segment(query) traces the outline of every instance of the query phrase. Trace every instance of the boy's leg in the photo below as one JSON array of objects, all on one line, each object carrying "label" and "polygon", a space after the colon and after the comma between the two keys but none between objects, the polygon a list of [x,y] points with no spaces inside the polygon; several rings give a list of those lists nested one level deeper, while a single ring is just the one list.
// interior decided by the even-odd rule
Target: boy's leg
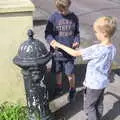
[{"label": "boy's leg", "polygon": [[98,120],[101,120],[102,119],[103,111],[103,105],[104,93],[104,89],[103,89],[99,97],[96,107],[97,107],[96,110]]},{"label": "boy's leg", "polygon": [[75,85],[75,80],[74,67],[74,61],[68,61],[64,63],[64,67],[65,71],[64,69],[66,76],[67,74],[67,77],[69,81],[69,96],[68,97],[71,102],[75,97],[76,92]]},{"label": "boy's leg", "polygon": [[75,74],[74,61],[67,61],[63,63],[63,66],[65,74],[66,74],[69,81],[69,84],[70,88],[75,88],[75,76],[74,72]]},{"label": "boy's leg", "polygon": [[73,88],[75,88],[75,74],[70,74],[72,75],[67,75],[67,77],[69,81],[69,85],[70,89]]},{"label": "boy's leg", "polygon": [[96,105],[103,90],[98,90],[86,88],[86,91],[84,97],[84,108],[85,112],[88,117],[88,120],[98,120],[97,115]]},{"label": "boy's leg", "polygon": [[62,93],[62,65],[61,61],[54,61],[54,66],[55,66],[54,70],[55,68],[56,78],[56,82],[55,91],[54,95],[57,96],[61,95]]},{"label": "boy's leg", "polygon": [[67,76],[69,81],[69,86],[70,86],[69,90],[69,94],[68,98],[69,102],[71,102],[75,100],[76,93],[75,82],[75,74],[71,74],[73,75],[69,75]]},{"label": "boy's leg", "polygon": [[56,85],[61,88],[62,86],[62,72],[57,72],[56,75]]}]

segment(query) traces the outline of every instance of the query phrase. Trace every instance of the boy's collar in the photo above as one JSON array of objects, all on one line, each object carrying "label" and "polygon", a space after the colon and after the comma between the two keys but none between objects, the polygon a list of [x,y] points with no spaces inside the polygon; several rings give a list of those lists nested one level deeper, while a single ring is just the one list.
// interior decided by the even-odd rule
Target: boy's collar
[{"label": "boy's collar", "polygon": [[110,43],[106,44],[100,43],[100,45],[108,47],[112,46],[114,44]]},{"label": "boy's collar", "polygon": [[59,10],[58,13],[59,13],[63,16],[66,16],[70,14],[71,13],[73,12],[69,11],[65,14],[62,14]]}]

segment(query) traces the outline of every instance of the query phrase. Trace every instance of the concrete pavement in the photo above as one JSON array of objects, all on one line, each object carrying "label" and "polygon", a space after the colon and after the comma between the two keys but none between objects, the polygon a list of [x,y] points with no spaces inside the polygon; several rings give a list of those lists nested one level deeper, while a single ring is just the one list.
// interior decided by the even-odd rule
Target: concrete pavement
[{"label": "concrete pavement", "polygon": [[[67,100],[67,95],[69,94],[64,94],[64,95],[52,101],[51,100],[50,107],[53,112],[55,112],[56,118],[56,120],[87,120],[85,119],[86,117],[83,110],[83,93],[82,88],[77,88],[77,92],[76,101],[74,103],[70,104],[69,104]],[[115,78],[115,81],[109,85],[109,86],[106,90],[104,96],[104,108],[103,119],[101,120],[120,120],[120,76],[119,76],[116,74],[114,78]]]},{"label": "concrete pavement", "polygon": [[[76,13],[79,18],[80,25],[80,29],[81,45],[82,47],[86,47],[92,44],[94,44],[94,41],[96,41],[96,38],[93,32],[92,26],[94,22],[98,17],[107,15],[108,16],[113,16],[117,18],[117,31],[113,37],[113,42],[115,45],[117,49],[117,55],[114,62],[116,67],[120,66],[120,39],[119,41],[120,35],[120,1],[118,0],[102,0],[98,1],[94,0],[73,0],[70,9],[72,11]],[[41,40],[41,41],[47,45],[47,44],[44,38],[44,27],[46,26],[41,26],[42,24],[46,25],[47,20],[51,13],[53,13],[53,10],[54,12],[56,8],[55,7],[54,0],[33,0],[31,1],[35,4],[36,8],[35,12],[33,13],[34,23],[34,24],[37,22],[36,26],[35,24],[34,26],[34,30],[39,40],[40,38]]]}]

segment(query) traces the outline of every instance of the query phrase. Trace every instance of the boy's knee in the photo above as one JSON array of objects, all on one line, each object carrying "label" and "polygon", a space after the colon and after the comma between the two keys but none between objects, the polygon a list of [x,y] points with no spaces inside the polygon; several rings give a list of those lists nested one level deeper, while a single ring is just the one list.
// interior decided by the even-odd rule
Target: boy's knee
[{"label": "boy's knee", "polygon": [[67,76],[69,81],[71,81],[73,79],[72,75],[69,75]]}]

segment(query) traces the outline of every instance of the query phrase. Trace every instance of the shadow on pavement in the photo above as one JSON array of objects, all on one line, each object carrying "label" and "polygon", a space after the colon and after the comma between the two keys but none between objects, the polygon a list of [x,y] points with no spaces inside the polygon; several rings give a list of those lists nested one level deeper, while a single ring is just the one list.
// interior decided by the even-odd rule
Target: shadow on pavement
[{"label": "shadow on pavement", "polygon": [[[82,110],[83,110],[83,90],[81,91],[79,91],[76,96],[76,100],[75,102],[70,104],[70,103],[67,104],[55,112],[55,114],[56,120],[67,120],[69,119],[76,114]],[[105,93],[105,95],[111,95],[115,97],[118,101],[114,103],[113,108],[107,112],[108,113],[103,116],[103,120],[114,120],[119,114],[120,116],[120,96],[117,95],[113,93],[109,92]],[[75,67],[76,83],[76,87],[78,88],[82,87],[82,84],[85,77],[86,68],[86,64],[82,64],[78,65],[78,63]],[[55,78],[55,73],[52,73],[50,70],[47,74],[48,88],[49,95],[49,99],[50,101],[55,99],[53,95],[54,93],[56,81]],[[64,93],[68,92],[69,86],[68,81],[65,75],[63,75],[63,89]],[[116,69],[111,71],[115,73],[115,74],[120,75],[120,69]],[[112,82],[114,82],[113,80]]]},{"label": "shadow on pavement", "polygon": [[[78,90],[77,93],[75,102],[66,104],[66,105],[61,108],[55,112],[55,114],[56,120],[67,120],[79,112],[83,109],[83,90]],[[83,86],[82,84],[85,77],[86,68],[86,64],[82,64],[78,65],[79,64],[75,65],[75,69],[76,81],[76,86],[77,88],[81,88]],[[49,97],[49,101],[51,101],[55,99],[54,96],[55,87],[56,83],[55,77],[55,73],[54,73],[49,70],[47,74],[48,89]],[[68,92],[69,88],[69,84],[67,79],[65,75],[63,73],[63,92],[64,92],[63,94]]]},{"label": "shadow on pavement", "polygon": [[79,91],[81,92],[78,92],[76,96],[76,100],[72,103],[68,103],[68,104],[57,111],[55,113],[56,120],[67,120],[82,110],[83,110],[83,91]]},{"label": "shadow on pavement", "polygon": [[[54,93],[56,84],[55,73],[50,71],[51,70],[49,70],[46,77],[47,85],[48,85],[47,88],[48,86],[49,99],[50,101],[54,99]],[[76,83],[76,87],[82,87],[83,85],[82,84],[85,77],[86,68],[86,64],[82,64],[78,65],[79,64],[75,65],[75,69]],[[63,74],[63,94],[67,92],[68,92],[69,88],[69,84],[66,76]]]},{"label": "shadow on pavement", "polygon": [[112,70],[113,72],[119,76],[120,76],[120,69],[116,69]]},{"label": "shadow on pavement", "polygon": [[113,120],[118,116],[120,115],[120,96],[117,95],[113,93],[109,92],[108,92],[104,95],[111,95],[117,99],[118,101],[114,103],[112,109],[107,112],[103,117],[103,120]]}]

